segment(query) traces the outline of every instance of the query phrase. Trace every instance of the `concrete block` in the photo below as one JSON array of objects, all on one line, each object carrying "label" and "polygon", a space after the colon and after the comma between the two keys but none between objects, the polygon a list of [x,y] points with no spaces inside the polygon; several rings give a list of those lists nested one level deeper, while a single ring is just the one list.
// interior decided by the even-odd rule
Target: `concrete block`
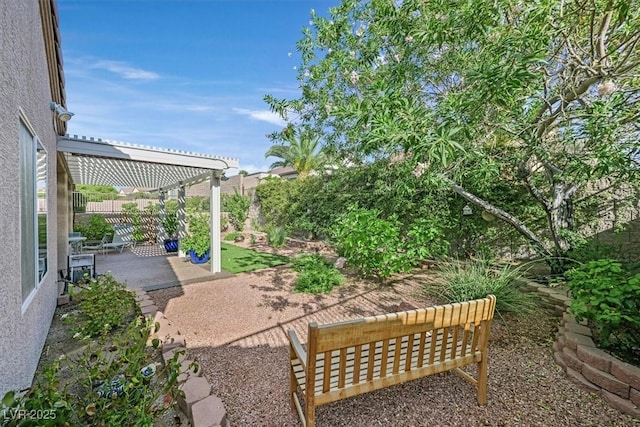
[{"label": "concrete block", "polygon": [[177,357],[177,362],[182,363],[186,358],[186,349],[182,347],[176,347],[162,353],[163,360],[165,364],[174,357],[175,353],[181,352],[180,353]]},{"label": "concrete block", "polygon": [[70,298],[69,295],[59,295],[57,298],[57,306],[59,306],[67,304],[70,302]]},{"label": "concrete block", "polygon": [[201,377],[203,371],[201,366],[191,366],[195,361],[188,359],[186,359],[181,362],[180,374],[178,376],[177,380],[179,384],[186,382],[189,378],[194,377]]},{"label": "concrete block", "polygon": [[596,385],[586,379],[581,373],[574,370],[568,367],[567,366],[566,372],[568,377],[578,385],[585,389],[594,392],[598,392],[602,389]]},{"label": "concrete block", "polygon": [[180,387],[184,394],[178,396],[177,400],[179,405],[185,414],[191,419],[192,417],[192,406],[197,402],[209,396],[211,392],[211,386],[207,380],[203,377],[194,377],[189,379],[183,384]]},{"label": "concrete block", "polygon": [[566,372],[567,366],[566,362],[564,360],[563,355],[561,351],[555,351],[553,356],[556,363]]},{"label": "concrete block", "polygon": [[595,345],[591,338],[584,335],[578,334],[571,332],[565,332],[564,336],[565,338],[565,345],[575,352],[578,345],[582,345],[586,347],[595,347]]},{"label": "concrete block", "polygon": [[192,423],[193,427],[216,427],[221,426],[225,427],[230,426],[226,417],[226,412],[222,400],[216,396],[211,395],[199,401],[192,406]]},{"label": "concrete block", "polygon": [[636,389],[632,388],[631,390],[630,388],[630,398],[631,402],[635,404],[636,406],[640,407],[640,391]]},{"label": "concrete block", "polygon": [[141,307],[142,314],[145,316],[155,316],[156,311],[157,313],[158,307],[155,305],[149,305],[151,306]]},{"label": "concrete block", "polygon": [[587,364],[604,372],[610,372],[611,362],[617,360],[607,353],[597,348],[593,347],[587,347],[579,345],[576,353],[579,359]]},{"label": "concrete block", "polygon": [[186,342],[184,336],[180,335],[166,335],[162,341],[162,351],[165,352],[174,348],[179,347],[186,347]]},{"label": "concrete block", "polygon": [[629,385],[621,381],[620,381],[610,374],[588,365],[584,364],[581,373],[585,378],[605,390],[615,394],[625,399],[629,399],[629,393],[630,389]]},{"label": "concrete block", "polygon": [[579,359],[574,351],[567,347],[562,349],[562,353],[566,366],[576,371],[581,372],[583,366],[583,362]]},{"label": "concrete block", "polygon": [[145,299],[144,299],[137,303],[139,304],[141,308],[154,305],[153,301],[149,298]]},{"label": "concrete block", "polygon": [[630,364],[621,361],[612,357],[610,373],[618,379],[628,384],[636,390],[640,390],[640,368]]},{"label": "concrete block", "polygon": [[565,323],[564,327],[566,331],[575,333],[591,337],[592,335],[591,329],[587,326],[577,324],[577,323],[572,322],[569,322]]},{"label": "concrete block", "polygon": [[630,401],[631,400],[624,399],[615,394],[609,392],[605,390],[602,390],[602,397],[613,407],[619,411],[625,414],[630,415],[637,418],[640,418],[640,408]]}]

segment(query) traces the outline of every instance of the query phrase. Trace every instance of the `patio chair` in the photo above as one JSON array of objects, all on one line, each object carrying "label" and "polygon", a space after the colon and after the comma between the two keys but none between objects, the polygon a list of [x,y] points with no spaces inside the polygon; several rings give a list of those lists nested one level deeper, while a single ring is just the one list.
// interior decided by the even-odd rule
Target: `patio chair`
[{"label": "patio chair", "polygon": [[114,227],[114,234],[112,242],[104,244],[102,248],[105,255],[109,249],[119,249],[119,252],[122,253],[124,248],[131,245],[132,241],[132,233],[133,225],[126,225],[124,226],[118,226]]},{"label": "patio chair", "polygon": [[109,233],[105,233],[102,238],[100,242],[94,245],[86,245],[88,244],[83,245],[83,249],[86,250],[93,250],[100,251],[104,249],[104,245],[108,243],[111,236],[111,234]]}]

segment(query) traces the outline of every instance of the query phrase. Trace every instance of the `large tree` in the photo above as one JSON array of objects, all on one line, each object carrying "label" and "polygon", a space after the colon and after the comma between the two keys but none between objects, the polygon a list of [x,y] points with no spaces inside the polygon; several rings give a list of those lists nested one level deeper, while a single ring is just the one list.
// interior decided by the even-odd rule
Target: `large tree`
[{"label": "large tree", "polygon": [[[302,97],[290,100],[265,97],[273,110],[296,123],[299,129],[322,133],[330,149],[356,162],[401,152],[416,166],[415,175],[435,174],[455,192],[516,228],[555,268],[562,268],[560,260],[570,248],[575,219],[574,206],[575,196],[606,178],[611,187],[637,179],[637,154],[640,147],[639,117],[640,77],[640,1],[609,0],[395,0],[345,0],[324,18],[313,11],[311,25],[304,29],[298,48],[303,56],[299,75]],[[547,217],[543,231],[531,227],[527,220],[510,212],[492,188],[506,184],[523,189]]]}]

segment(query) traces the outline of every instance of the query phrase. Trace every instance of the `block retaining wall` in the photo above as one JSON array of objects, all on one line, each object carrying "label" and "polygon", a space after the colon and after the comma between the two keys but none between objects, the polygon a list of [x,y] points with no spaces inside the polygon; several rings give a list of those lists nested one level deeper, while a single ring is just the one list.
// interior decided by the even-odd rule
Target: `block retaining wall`
[{"label": "block retaining wall", "polygon": [[541,295],[542,304],[553,311],[559,317],[560,325],[553,344],[554,356],[555,361],[564,371],[570,379],[582,387],[600,395],[613,407],[623,413],[640,418],[640,368],[622,361],[596,347],[592,339],[592,333],[585,321],[579,322],[568,311],[571,301],[567,290],[563,288],[551,288],[531,282],[526,286]]},{"label": "block retaining wall", "polygon": [[153,319],[155,324],[149,339],[158,339],[161,345],[163,362],[167,363],[178,352],[177,360],[181,366],[181,372],[178,378],[179,387],[183,394],[177,398],[179,407],[189,419],[190,427],[229,427],[229,423],[224,405],[221,399],[215,395],[211,385],[202,375],[203,369],[193,361],[189,359],[184,337],[176,326],[161,312],[144,290],[135,290],[136,300],[140,306],[143,315]]}]

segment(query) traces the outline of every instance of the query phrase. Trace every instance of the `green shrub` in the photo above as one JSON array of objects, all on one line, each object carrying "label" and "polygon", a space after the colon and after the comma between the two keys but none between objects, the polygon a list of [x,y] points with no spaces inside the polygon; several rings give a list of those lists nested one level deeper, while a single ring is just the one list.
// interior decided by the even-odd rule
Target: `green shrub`
[{"label": "green shrub", "polygon": [[243,234],[237,231],[235,231],[228,233],[224,238],[225,241],[234,241],[239,237]]},{"label": "green shrub", "polygon": [[570,310],[578,320],[587,319],[596,327],[596,339],[601,347],[608,349],[618,350],[625,354],[633,357],[637,363],[640,359],[640,274],[633,275],[619,262],[609,259],[601,259],[586,263],[567,272],[568,285],[572,292],[573,299]]},{"label": "green shrub", "polygon": [[237,192],[231,195],[223,194],[221,199],[222,203],[222,210],[228,213],[228,219],[236,231],[244,231],[244,223],[248,216],[248,212],[250,204],[250,200],[249,197],[241,195]]},{"label": "green shrub", "polygon": [[[135,311],[132,293],[109,276],[79,294],[82,298],[79,314],[70,317],[82,325],[83,330],[78,339],[86,346],[81,350],[64,355],[43,367],[42,373],[37,373],[33,385],[23,397],[11,390],[4,396],[0,405],[0,414],[3,418],[3,426],[65,426],[152,426],[174,402],[179,393],[177,379],[181,369],[178,362],[179,352],[164,365],[154,364],[157,370],[151,378],[144,370],[160,354],[146,345],[154,321],[136,315],[125,321],[123,317],[124,312]],[[48,419],[25,418],[25,413],[44,414]],[[87,338],[83,333],[91,334],[92,330],[97,332],[97,339]],[[117,329],[99,326],[99,321],[111,325],[118,325]]]},{"label": "green shrub", "polygon": [[266,236],[267,242],[271,247],[278,248],[283,247],[286,241],[287,234],[285,229],[282,227],[271,226],[266,228],[265,233],[266,231]]},{"label": "green shrub", "polygon": [[135,299],[132,293],[127,290],[125,285],[119,283],[111,275],[104,275],[95,280],[89,282],[88,287],[78,294],[80,310],[79,315],[68,319],[74,323],[73,332],[82,336],[95,337],[109,332],[113,329],[123,326],[128,319],[135,315]]},{"label": "green shrub", "polygon": [[74,224],[74,231],[79,232],[89,240],[101,240],[104,234],[113,234],[113,229],[102,215],[92,214],[87,221],[79,221]]},{"label": "green shrub", "polygon": [[344,283],[344,277],[330,262],[320,255],[308,255],[297,258],[293,262],[293,269],[299,273],[295,283],[295,289],[297,292],[314,293],[329,293],[334,287]]},{"label": "green shrub", "polygon": [[180,247],[185,252],[189,252],[189,250],[193,249],[196,255],[200,257],[210,250],[210,232],[210,218],[209,214],[197,213],[189,215],[188,224],[188,234],[180,240]]},{"label": "green shrub", "polygon": [[333,237],[338,253],[342,256],[346,257],[350,265],[356,268],[360,274],[366,277],[377,277],[381,282],[387,279],[393,274],[408,271],[411,265],[407,256],[403,251],[403,245],[400,239],[400,225],[393,216],[388,219],[379,218],[380,211],[363,209],[352,207],[347,212],[339,218],[333,229]]},{"label": "green shrub", "polygon": [[291,197],[297,184],[292,181],[279,178],[271,177],[262,181],[255,189],[255,193],[260,205],[260,212],[265,221],[267,226],[283,226],[288,223],[287,212],[291,203]]},{"label": "green shrub", "polygon": [[461,302],[485,297],[489,294],[496,295],[496,310],[502,314],[508,313],[523,314],[532,312],[536,305],[536,298],[534,294],[522,290],[522,273],[521,269],[509,266],[498,266],[487,260],[481,259],[475,261],[461,262],[455,261],[443,262],[438,265],[439,271],[442,281],[424,286],[427,292],[441,298],[447,303]]},{"label": "green shrub", "polygon": [[129,203],[124,203],[122,206],[122,211],[127,221],[131,223],[133,227],[132,239],[137,242],[145,240],[142,224],[142,219],[139,207],[138,207],[137,203],[131,202]]}]

